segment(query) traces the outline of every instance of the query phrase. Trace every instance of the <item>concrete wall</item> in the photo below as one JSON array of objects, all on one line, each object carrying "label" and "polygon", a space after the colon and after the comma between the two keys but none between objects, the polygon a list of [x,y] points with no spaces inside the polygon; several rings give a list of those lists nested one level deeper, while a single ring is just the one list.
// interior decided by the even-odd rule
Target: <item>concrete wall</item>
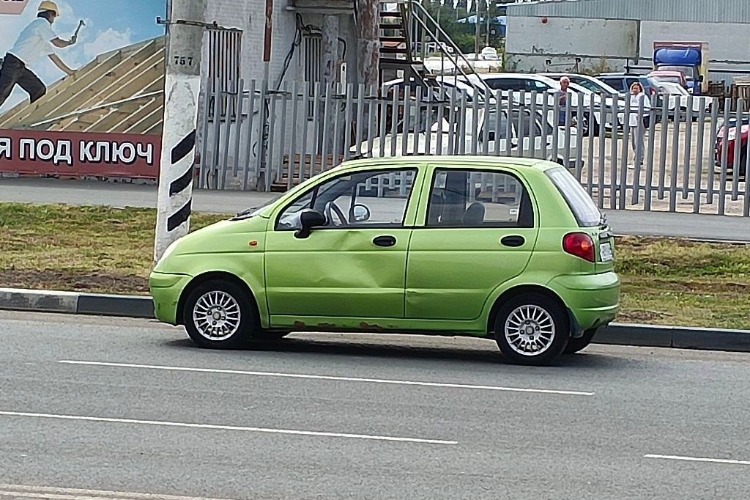
[{"label": "concrete wall", "polygon": [[[249,89],[251,80],[256,80],[256,89],[260,89],[264,74],[263,50],[265,17],[265,2],[258,0],[240,2],[236,0],[209,0],[207,20],[228,28],[236,28],[243,31],[241,74],[245,82],[245,88]],[[208,133],[205,138],[207,164],[213,164],[215,158],[219,158],[218,163],[243,168],[247,166],[254,172],[258,160],[261,105],[257,98],[253,111],[248,109],[249,100],[245,98],[242,118],[227,125],[223,121],[220,125],[219,148],[215,148],[217,124],[210,120]],[[276,6],[273,17],[272,53],[269,68],[269,86],[274,90],[281,77],[285,59],[290,50],[296,34],[296,12],[286,10],[286,2],[275,2]],[[282,138],[286,138],[285,152],[287,154],[292,134],[302,137],[303,128],[307,128],[311,148],[314,122],[306,119],[305,110],[300,109],[297,120],[291,119],[292,108],[288,107],[285,128],[281,129],[281,103],[276,108],[276,117],[271,146],[275,152],[276,162],[281,160],[280,149]],[[347,64],[347,79],[351,82],[356,82],[357,51],[355,26],[351,15],[343,14],[339,16],[339,36],[346,41],[346,54],[340,44],[339,49]],[[297,46],[283,80],[291,91],[293,82],[304,82],[303,46]],[[302,13],[302,23],[322,29],[323,14]],[[238,188],[241,176],[236,177],[229,175],[225,181],[228,188]],[[201,150],[204,142],[203,130],[198,129],[198,141]],[[234,154],[238,129],[239,133],[239,158]],[[225,137],[229,134],[229,154],[224,154]],[[248,134],[247,129],[251,114],[253,118],[253,132]],[[204,62],[208,56],[207,46],[204,50]],[[200,102],[205,102],[203,94]]]},{"label": "concrete wall", "polygon": [[[508,70],[537,72],[546,71],[622,71],[627,65],[645,69],[650,68],[654,41],[693,41],[708,42],[711,62],[711,81],[723,80],[730,83],[734,75],[750,72],[750,45],[747,41],[750,25],[737,23],[729,24],[620,20],[547,17],[547,23],[542,22],[543,17],[518,17],[508,16],[507,55]],[[576,57],[581,59],[576,67]]]},{"label": "concrete wall", "polygon": [[577,69],[581,71],[586,69],[615,70],[624,67],[626,59],[635,57],[638,52],[638,22],[629,20],[547,18],[545,23],[541,17],[509,17],[508,22],[506,45],[508,58],[507,65],[508,70],[527,71],[574,71],[577,57],[581,59]]},{"label": "concrete wall", "polygon": [[641,22],[640,56],[642,59],[641,64],[649,65],[653,55],[653,41],[689,41],[708,42],[709,49],[711,80],[720,80],[724,79],[730,82],[734,71],[743,70],[750,71],[750,44],[747,37],[750,32],[750,24],[723,24],[648,22]]}]

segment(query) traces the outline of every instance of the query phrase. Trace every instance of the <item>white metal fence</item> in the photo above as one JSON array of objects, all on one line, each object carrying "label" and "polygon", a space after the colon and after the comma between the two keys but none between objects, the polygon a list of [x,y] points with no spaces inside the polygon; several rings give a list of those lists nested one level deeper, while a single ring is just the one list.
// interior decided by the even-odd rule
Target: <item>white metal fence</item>
[{"label": "white metal fence", "polygon": [[[539,93],[506,95],[463,91],[434,91],[416,87],[381,93],[361,87],[285,84],[276,89],[255,81],[240,85],[241,92],[217,91],[206,99],[197,186],[204,189],[285,190],[354,156],[377,157],[415,154],[478,155],[545,158],[566,165],[602,208],[674,211],[750,216],[750,184],[744,180],[750,161],[750,115],[744,102],[688,96],[660,96],[650,110],[642,103],[632,110],[628,99],[605,99],[590,95],[560,104],[559,94]],[[237,113],[223,115],[218,107],[226,104]],[[639,126],[630,126],[632,115]]]}]

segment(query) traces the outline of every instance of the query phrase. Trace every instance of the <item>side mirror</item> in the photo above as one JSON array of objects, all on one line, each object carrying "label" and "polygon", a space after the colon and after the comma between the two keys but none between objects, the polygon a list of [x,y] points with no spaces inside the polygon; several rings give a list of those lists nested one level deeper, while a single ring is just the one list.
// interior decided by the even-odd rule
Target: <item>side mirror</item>
[{"label": "side mirror", "polygon": [[301,228],[295,232],[295,238],[302,239],[308,238],[313,228],[318,227],[325,226],[327,222],[325,215],[315,210],[308,209],[300,212],[300,222]]},{"label": "side mirror", "polygon": [[371,211],[367,206],[360,204],[354,204],[352,211],[353,218],[353,222],[365,222],[369,220],[371,216]]}]

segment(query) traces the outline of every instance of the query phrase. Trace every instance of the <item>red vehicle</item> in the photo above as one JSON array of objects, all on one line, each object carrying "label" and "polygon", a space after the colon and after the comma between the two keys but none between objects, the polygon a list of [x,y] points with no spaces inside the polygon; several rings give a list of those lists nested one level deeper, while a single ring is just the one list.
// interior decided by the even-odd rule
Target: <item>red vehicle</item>
[{"label": "red vehicle", "polygon": [[[744,181],[747,177],[748,145],[748,141],[750,137],[750,119],[745,119],[740,123],[739,134],[738,131],[736,120],[730,120],[726,125],[722,125],[718,131],[715,149],[715,165],[721,166],[723,151],[726,143],[727,151],[727,172],[739,171],[739,179]],[[739,138],[740,144],[740,153],[739,161],[736,163],[736,142]],[[734,168],[737,164],[737,169]]]}]

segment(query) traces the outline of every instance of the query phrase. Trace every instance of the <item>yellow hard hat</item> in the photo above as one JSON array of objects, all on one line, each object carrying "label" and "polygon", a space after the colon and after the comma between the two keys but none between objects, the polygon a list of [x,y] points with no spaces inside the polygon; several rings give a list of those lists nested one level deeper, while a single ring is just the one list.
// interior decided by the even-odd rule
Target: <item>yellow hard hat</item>
[{"label": "yellow hard hat", "polygon": [[40,3],[38,10],[38,12],[50,11],[54,12],[57,17],[61,15],[58,7],[56,3],[52,1],[46,0]]}]

